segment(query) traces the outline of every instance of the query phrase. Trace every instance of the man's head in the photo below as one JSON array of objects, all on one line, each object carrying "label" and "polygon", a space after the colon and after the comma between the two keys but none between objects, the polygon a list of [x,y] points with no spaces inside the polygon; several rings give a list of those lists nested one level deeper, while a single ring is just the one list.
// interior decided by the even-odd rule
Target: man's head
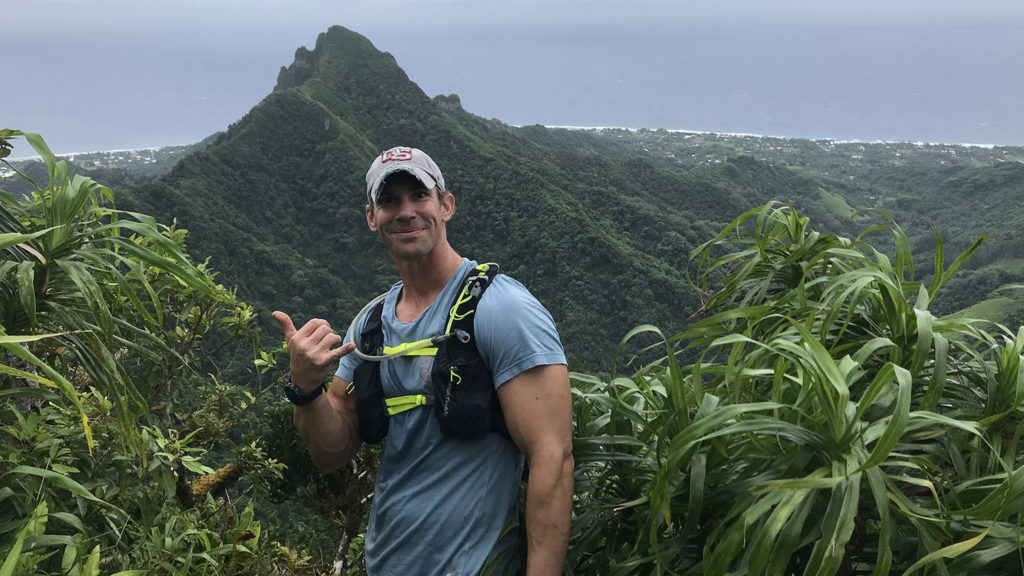
[{"label": "man's head", "polygon": [[379,234],[396,261],[413,261],[453,252],[447,242],[445,226],[454,213],[454,198],[444,190],[444,180],[435,163],[423,152],[414,148],[398,147],[383,152],[372,164],[367,174],[367,194],[366,217],[369,228]]},{"label": "man's head", "polygon": [[395,147],[385,151],[376,158],[371,165],[366,175],[367,189],[367,201],[370,205],[375,203],[388,177],[399,172],[405,172],[413,176],[422,183],[425,188],[430,189],[437,187],[440,193],[445,193],[445,184],[439,168],[429,156],[419,149],[406,147]]}]

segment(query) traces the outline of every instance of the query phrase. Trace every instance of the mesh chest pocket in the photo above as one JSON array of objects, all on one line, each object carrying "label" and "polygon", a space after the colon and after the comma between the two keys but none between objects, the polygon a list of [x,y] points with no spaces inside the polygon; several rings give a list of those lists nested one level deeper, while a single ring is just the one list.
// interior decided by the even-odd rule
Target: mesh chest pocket
[{"label": "mesh chest pocket", "polygon": [[362,362],[356,368],[354,374],[354,381],[356,388],[355,404],[358,417],[358,426],[360,438],[367,443],[375,444],[383,440],[388,435],[389,421],[378,363]]},{"label": "mesh chest pocket", "polygon": [[500,414],[495,412],[500,411],[491,373],[477,353],[466,350],[466,345],[449,342],[439,345],[431,373],[431,379],[435,397],[434,408],[442,433],[448,436],[463,439],[478,439],[499,428],[503,421]]}]

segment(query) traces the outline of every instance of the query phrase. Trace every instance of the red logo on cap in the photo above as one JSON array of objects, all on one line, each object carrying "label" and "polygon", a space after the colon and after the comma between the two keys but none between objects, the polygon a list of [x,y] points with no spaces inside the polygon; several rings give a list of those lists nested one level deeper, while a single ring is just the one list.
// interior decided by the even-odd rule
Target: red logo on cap
[{"label": "red logo on cap", "polygon": [[381,162],[386,163],[392,161],[408,161],[412,160],[412,149],[408,148],[395,148],[384,152],[381,156]]}]

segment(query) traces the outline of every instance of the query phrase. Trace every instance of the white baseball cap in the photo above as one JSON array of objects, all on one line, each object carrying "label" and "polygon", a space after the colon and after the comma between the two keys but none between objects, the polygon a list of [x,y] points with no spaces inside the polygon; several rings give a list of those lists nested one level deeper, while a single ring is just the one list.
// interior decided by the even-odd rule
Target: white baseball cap
[{"label": "white baseball cap", "polygon": [[408,172],[419,180],[426,188],[431,189],[437,186],[444,191],[445,185],[440,170],[433,160],[424,152],[418,149],[398,146],[382,152],[372,163],[366,175],[367,189],[367,201],[372,204],[377,200],[384,180],[390,175],[399,171]]}]

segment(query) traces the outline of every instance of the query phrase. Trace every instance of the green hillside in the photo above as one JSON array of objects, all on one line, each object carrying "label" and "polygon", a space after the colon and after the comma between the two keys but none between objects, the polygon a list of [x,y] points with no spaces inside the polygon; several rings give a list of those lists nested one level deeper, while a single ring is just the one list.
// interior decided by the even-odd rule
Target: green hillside
[{"label": "green hillside", "polygon": [[[607,349],[637,323],[653,323],[671,331],[680,330],[700,303],[684,277],[689,251],[740,212],[772,200],[791,204],[823,230],[850,234],[889,215],[905,230],[916,254],[934,250],[936,230],[942,234],[946,255],[956,255],[983,234],[988,241],[935,301],[935,311],[950,313],[985,300],[1000,284],[1024,281],[1024,270],[997,264],[1021,256],[1019,200],[1024,192],[1024,147],[991,148],[909,143],[856,143],[646,130],[574,130],[511,126],[464,111],[456,94],[429,97],[406,77],[396,61],[357,34],[336,26],[320,36],[313,50],[298,48],[293,64],[281,69],[275,90],[238,122],[187,151],[169,151],[161,162],[139,164],[105,155],[68,159],[89,175],[122,191],[120,204],[188,227],[192,252],[210,257],[225,283],[238,286],[241,297],[255,304],[272,330],[265,313],[280,307],[300,316],[322,316],[342,328],[364,302],[397,279],[383,249],[365,227],[362,212],[363,172],[377,151],[398,144],[420,146],[437,158],[458,201],[458,214],[448,233],[462,255],[501,263],[505,270],[526,283],[555,314],[571,358],[593,369],[608,367]],[[186,158],[158,181],[142,182],[182,154]],[[46,172],[41,164],[25,163],[21,168],[37,181]],[[932,261],[916,262],[917,278],[930,277]],[[13,179],[8,188],[17,194],[23,184]],[[1012,321],[1013,315],[997,314],[991,320]]]},{"label": "green hillside", "polygon": [[[803,175],[820,183],[822,197],[830,213],[852,217],[860,224],[868,224],[886,212],[905,230],[914,254],[928,254],[936,249],[936,232],[941,234],[947,262],[966,249],[981,236],[987,237],[985,243],[940,293],[932,308],[938,313],[950,313],[978,304],[969,314],[1010,325],[1019,324],[1024,318],[1012,311],[1024,308],[1024,296],[1018,291],[994,293],[1003,284],[1024,281],[1021,234],[1024,224],[1024,147],[989,147],[901,142],[868,143],[791,139],[738,135],[681,133],[662,130],[588,130],[587,133],[662,167],[681,174],[701,173],[744,156]],[[918,279],[932,276],[933,262],[924,258],[914,264]],[[839,224],[811,217],[824,230],[836,230]],[[990,296],[996,301],[984,303]]]},{"label": "green hillside", "polygon": [[849,210],[821,191],[819,182],[747,157],[681,175],[630,153],[629,149],[588,134],[536,127],[516,128],[463,111],[456,96],[427,97],[405,74],[390,55],[376,50],[365,37],[335,26],[319,37],[314,50],[298,49],[293,65],[281,70],[275,90],[203,151],[189,155],[166,176],[122,196],[121,205],[169,219],[190,230],[190,251],[210,257],[223,283],[239,286],[239,297],[253,304],[265,318],[278,307],[300,317],[323,316],[342,329],[367,299],[388,288],[397,278],[378,239],[366,229],[363,213],[365,169],[377,151],[399,144],[426,149],[440,165],[459,206],[448,233],[458,252],[470,258],[499,262],[505,271],[528,285],[554,315],[570,358],[596,370],[609,366],[608,352],[628,330],[640,323],[654,323],[671,332],[681,329],[701,304],[685,278],[689,252],[737,214],[770,200],[788,201],[828,229],[850,229]]}]

